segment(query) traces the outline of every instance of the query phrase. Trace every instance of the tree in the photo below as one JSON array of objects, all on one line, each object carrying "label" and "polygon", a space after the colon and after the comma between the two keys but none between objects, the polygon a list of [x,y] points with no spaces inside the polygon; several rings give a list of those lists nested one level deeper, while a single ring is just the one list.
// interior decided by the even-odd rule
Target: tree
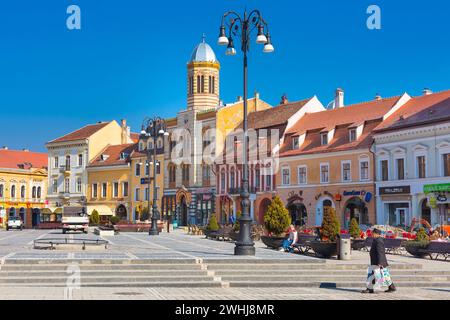
[{"label": "tree", "polygon": [[289,212],[285,207],[283,203],[279,197],[275,196],[264,215],[264,224],[267,231],[275,236],[279,236],[286,231],[287,227],[291,224],[291,218]]},{"label": "tree", "polygon": [[233,229],[235,232],[239,232],[240,228],[240,224],[239,219],[241,215],[241,211],[237,211],[236,216],[236,220],[234,224]]},{"label": "tree", "polygon": [[91,214],[89,218],[90,222],[89,220],[90,224],[96,225],[99,224],[100,220],[99,214],[97,210],[94,209]]},{"label": "tree", "polygon": [[331,207],[325,207],[324,210],[321,232],[321,235],[322,241],[333,242],[335,242],[340,233],[340,224],[338,218],[337,218],[335,209]]},{"label": "tree", "polygon": [[211,231],[215,231],[219,230],[219,227],[216,216],[215,214],[212,214],[210,218],[207,226],[207,230]]},{"label": "tree", "polygon": [[359,239],[361,231],[358,223],[356,219],[357,218],[352,218],[350,223],[349,230],[349,234],[355,239]]},{"label": "tree", "polygon": [[418,231],[416,235],[416,241],[423,243],[428,243],[430,241],[428,236],[424,228],[422,226]]}]

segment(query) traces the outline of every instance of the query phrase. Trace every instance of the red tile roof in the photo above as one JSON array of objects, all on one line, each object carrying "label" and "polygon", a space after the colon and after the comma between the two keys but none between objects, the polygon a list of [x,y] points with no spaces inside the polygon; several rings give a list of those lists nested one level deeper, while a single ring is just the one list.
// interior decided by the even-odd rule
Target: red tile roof
[{"label": "red tile roof", "polygon": [[131,140],[135,143],[137,143],[139,140],[140,133],[139,135],[139,133],[135,133],[131,132],[130,135]]},{"label": "red tile roof", "polygon": [[32,152],[28,151],[6,150],[0,150],[0,168],[19,169],[42,168],[48,168],[48,155],[45,153]]},{"label": "red tile roof", "polygon": [[382,118],[396,103],[401,98],[399,96],[379,100],[375,100],[347,106],[335,109],[306,114],[295,124],[288,130],[287,134],[293,134],[300,135],[310,130],[315,130],[319,129],[332,128],[338,125],[346,124],[351,125],[355,123],[362,123],[365,121]]},{"label": "red tile roof", "polygon": [[416,97],[414,97],[405,104],[379,125],[375,130],[377,132],[400,129],[402,128],[423,125],[428,123],[445,121],[446,120],[450,120],[450,90],[446,90],[438,93]]},{"label": "red tile roof", "polygon": [[[95,159],[90,162],[89,167],[113,166],[122,165],[126,164],[129,160],[129,157],[137,144],[133,143],[131,144],[126,144],[110,146],[106,147]],[[107,159],[102,160],[102,155],[108,155]],[[127,155],[122,160],[121,156],[122,153],[125,153]]]},{"label": "red tile roof", "polygon": [[[288,130],[285,141],[280,150],[281,157],[304,154],[344,151],[345,150],[366,148],[370,146],[373,140],[372,135],[373,130],[381,123],[383,116],[400,100],[399,96],[379,100],[375,100],[347,106],[341,108],[305,114],[301,119]],[[349,142],[349,128],[353,128],[359,124],[365,124],[361,136],[355,141]],[[292,150],[292,137],[301,135],[306,133],[305,140],[299,149]],[[321,133],[332,130],[335,129],[333,139],[326,145],[321,146]]]},{"label": "red tile roof", "polygon": [[89,138],[92,135],[110,123],[111,122],[104,122],[100,123],[88,125],[87,125],[77,130],[58,138],[49,142],[49,143],[62,142],[80,140]]},{"label": "red tile roof", "polygon": [[274,107],[259,111],[249,113],[248,118],[248,127],[251,128],[256,129],[272,127],[286,123],[289,119],[292,116],[311,100],[312,98],[285,104],[282,104]]}]

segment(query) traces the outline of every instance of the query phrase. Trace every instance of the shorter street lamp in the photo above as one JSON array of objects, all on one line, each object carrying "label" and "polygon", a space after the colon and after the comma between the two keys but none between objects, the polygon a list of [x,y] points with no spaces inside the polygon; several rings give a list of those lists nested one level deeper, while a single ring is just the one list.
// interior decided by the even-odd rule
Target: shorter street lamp
[{"label": "shorter street lamp", "polygon": [[[157,221],[159,216],[157,205],[156,184],[157,166],[159,163],[156,158],[157,154],[157,141],[159,137],[164,137],[169,135],[166,129],[166,125],[164,120],[159,117],[152,118],[145,118],[143,122],[141,133],[141,139],[146,140],[147,150],[147,161],[146,166],[153,164],[153,198],[151,222],[151,227],[149,231],[149,235],[158,235]],[[148,202],[148,210],[150,210],[150,169],[148,166],[148,196],[147,194]],[[151,161],[151,152],[148,143],[149,139],[153,139],[153,161]]]}]

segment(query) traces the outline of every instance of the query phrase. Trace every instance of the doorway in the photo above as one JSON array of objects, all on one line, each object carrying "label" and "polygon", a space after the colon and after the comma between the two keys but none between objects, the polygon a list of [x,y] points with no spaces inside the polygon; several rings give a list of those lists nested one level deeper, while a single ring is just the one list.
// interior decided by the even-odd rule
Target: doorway
[{"label": "doorway", "polygon": [[421,218],[425,220],[429,223],[431,224],[431,209],[428,205],[428,201],[429,200],[425,199],[422,201],[421,208]]},{"label": "doorway", "polygon": [[295,225],[296,226],[303,226],[307,224],[307,211],[305,205],[302,203],[295,202],[297,203],[292,203],[288,205],[287,210],[288,208],[291,218],[291,223]]},{"label": "doorway", "polygon": [[187,205],[185,196],[184,195],[181,199],[180,208],[180,221],[179,225],[182,226],[187,226],[188,224],[188,207]]},{"label": "doorway", "polygon": [[38,226],[40,222],[40,209],[36,208],[33,208],[32,211],[32,227],[34,228]]}]

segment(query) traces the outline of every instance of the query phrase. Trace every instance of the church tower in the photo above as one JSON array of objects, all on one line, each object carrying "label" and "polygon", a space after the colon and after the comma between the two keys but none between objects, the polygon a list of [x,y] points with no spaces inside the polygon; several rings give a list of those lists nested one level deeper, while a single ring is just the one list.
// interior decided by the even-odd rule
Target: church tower
[{"label": "church tower", "polygon": [[205,42],[205,36],[203,36],[202,42],[194,49],[187,67],[188,69],[187,90],[188,102],[188,110],[202,111],[217,108],[219,104],[219,75],[220,65],[216,58],[215,54],[211,47]]}]

